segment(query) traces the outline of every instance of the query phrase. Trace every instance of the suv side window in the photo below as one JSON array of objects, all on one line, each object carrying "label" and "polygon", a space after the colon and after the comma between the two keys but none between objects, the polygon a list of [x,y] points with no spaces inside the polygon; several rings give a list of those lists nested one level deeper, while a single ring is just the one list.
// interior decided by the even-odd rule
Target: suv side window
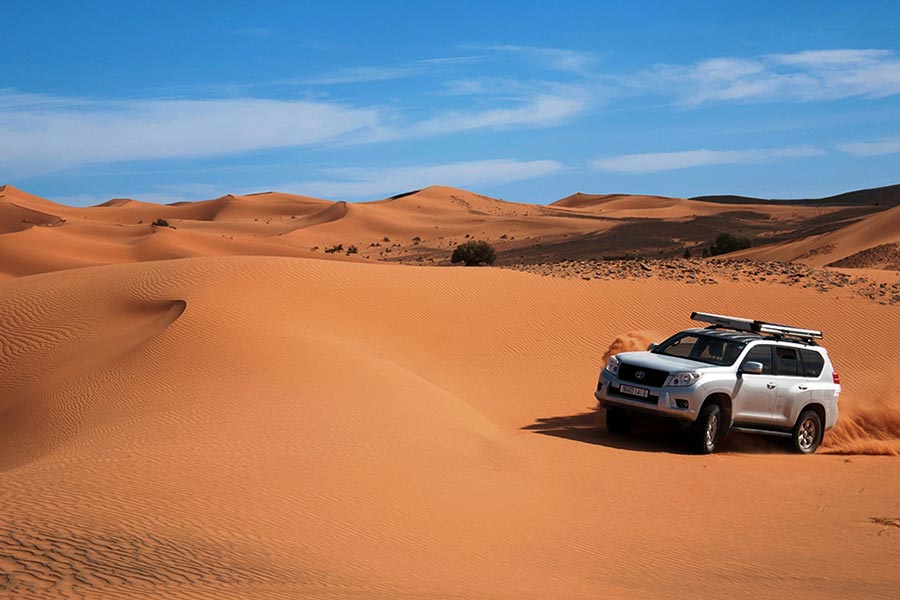
[{"label": "suv side window", "polygon": [[744,362],[752,361],[761,363],[763,366],[762,374],[773,374],[772,345],[760,345],[752,348],[745,357]]},{"label": "suv side window", "polygon": [[783,376],[800,376],[800,371],[799,358],[795,349],[786,347],[775,347],[776,358],[777,374]]},{"label": "suv side window", "polygon": [[803,377],[816,378],[820,376],[824,366],[824,359],[820,353],[814,350],[802,349],[800,351],[803,368]]}]

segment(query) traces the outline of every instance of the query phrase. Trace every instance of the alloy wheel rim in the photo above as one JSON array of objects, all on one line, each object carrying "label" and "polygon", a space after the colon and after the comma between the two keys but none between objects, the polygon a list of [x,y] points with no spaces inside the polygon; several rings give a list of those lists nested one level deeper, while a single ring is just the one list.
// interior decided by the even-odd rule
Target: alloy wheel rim
[{"label": "alloy wheel rim", "polygon": [[801,449],[808,450],[813,446],[817,433],[816,425],[813,419],[807,418],[801,425],[798,438],[798,443]]},{"label": "alloy wheel rim", "polygon": [[715,442],[715,438],[718,427],[718,415],[712,415],[709,419],[707,423],[705,438],[705,444],[707,449],[713,449]]}]

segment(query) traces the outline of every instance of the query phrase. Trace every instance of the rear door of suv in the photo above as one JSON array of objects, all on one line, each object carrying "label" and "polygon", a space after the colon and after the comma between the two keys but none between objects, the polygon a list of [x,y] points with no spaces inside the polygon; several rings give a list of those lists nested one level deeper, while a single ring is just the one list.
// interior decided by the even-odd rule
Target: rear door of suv
[{"label": "rear door of suv", "polygon": [[814,380],[804,376],[803,364],[801,358],[801,349],[781,345],[775,347],[775,368],[777,391],[772,424],[781,427],[792,427],[801,409],[809,403],[812,397],[811,385]]}]

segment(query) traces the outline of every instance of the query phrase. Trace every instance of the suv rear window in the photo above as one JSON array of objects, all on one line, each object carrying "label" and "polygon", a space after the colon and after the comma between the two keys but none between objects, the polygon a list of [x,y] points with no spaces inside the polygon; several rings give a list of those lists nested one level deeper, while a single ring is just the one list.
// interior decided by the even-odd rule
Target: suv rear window
[{"label": "suv rear window", "polygon": [[804,377],[817,378],[820,376],[824,366],[824,359],[820,353],[813,350],[802,349],[800,350]]},{"label": "suv rear window", "polygon": [[799,359],[796,350],[792,348],[776,347],[776,356],[777,374],[783,376],[800,376]]}]

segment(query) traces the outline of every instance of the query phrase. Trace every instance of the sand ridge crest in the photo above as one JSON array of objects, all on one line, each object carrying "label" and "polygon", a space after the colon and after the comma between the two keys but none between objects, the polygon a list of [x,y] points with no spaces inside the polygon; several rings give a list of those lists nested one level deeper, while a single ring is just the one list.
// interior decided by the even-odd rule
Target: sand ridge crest
[{"label": "sand ridge crest", "polygon": [[[373,202],[345,203],[276,192],[241,195],[229,194],[210,200],[161,205],[118,198],[92,207],[78,208],[52,203],[8,186],[1,198],[19,203],[3,205],[0,224],[9,234],[36,224],[61,225],[55,235],[42,236],[43,244],[28,248],[9,248],[9,258],[0,261],[0,274],[10,277],[90,265],[211,255],[318,256],[332,260],[405,262],[423,265],[447,264],[455,246],[472,239],[486,239],[498,249],[500,262],[541,264],[566,259],[611,258],[637,254],[648,256],[680,256],[686,251],[698,256],[721,231],[747,231],[761,245],[745,252],[745,256],[764,256],[768,260],[796,260],[823,265],[864,250],[870,242],[894,242],[894,209],[885,210],[878,204],[857,205],[796,203],[737,204],[654,196],[577,194],[546,206],[510,202],[447,186],[433,186]],[[163,237],[170,243],[135,243],[139,233],[161,233],[151,224],[163,222],[172,227]],[[13,244],[0,233],[0,251]],[[323,253],[328,248],[343,248],[341,252]]]}]

